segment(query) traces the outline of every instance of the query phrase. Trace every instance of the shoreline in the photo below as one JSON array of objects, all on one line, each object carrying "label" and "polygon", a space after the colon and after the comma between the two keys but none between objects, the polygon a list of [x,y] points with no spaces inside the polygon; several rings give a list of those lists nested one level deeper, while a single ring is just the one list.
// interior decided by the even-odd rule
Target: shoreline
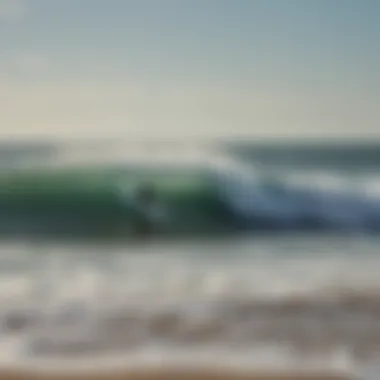
[{"label": "shoreline", "polygon": [[230,370],[221,368],[209,369],[184,369],[162,368],[150,369],[126,369],[122,370],[92,371],[65,372],[57,370],[36,370],[16,369],[0,370],[0,377],[9,380],[112,380],[323,380],[349,380],[356,378],[352,375],[341,373],[335,373],[332,371],[312,371],[308,372],[290,371],[248,371]]}]

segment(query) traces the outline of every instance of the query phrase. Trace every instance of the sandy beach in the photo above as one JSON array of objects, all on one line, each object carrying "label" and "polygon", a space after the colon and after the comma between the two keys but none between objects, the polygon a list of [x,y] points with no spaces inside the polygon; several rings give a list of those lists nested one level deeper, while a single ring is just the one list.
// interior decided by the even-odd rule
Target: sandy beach
[{"label": "sandy beach", "polygon": [[108,371],[95,372],[97,371],[78,373],[59,373],[59,371],[42,371],[9,370],[0,372],[0,378],[10,380],[76,380],[179,380],[241,380],[323,380],[348,380],[354,378],[344,374],[336,374],[329,372],[302,373],[298,372],[293,373],[289,372],[285,373],[275,372],[248,372],[220,369],[180,369],[156,368],[158,369],[134,370]]}]

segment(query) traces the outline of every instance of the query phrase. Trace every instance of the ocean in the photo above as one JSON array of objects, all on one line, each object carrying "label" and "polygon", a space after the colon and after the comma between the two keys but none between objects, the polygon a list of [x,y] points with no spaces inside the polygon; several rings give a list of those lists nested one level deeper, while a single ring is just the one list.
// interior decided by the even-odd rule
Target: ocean
[{"label": "ocean", "polygon": [[[121,142],[0,143],[0,376],[17,379],[99,378],[120,379],[138,378],[151,379],[326,378],[379,378],[380,356],[380,233],[380,143],[235,143]],[[148,180],[154,183],[168,216],[155,234],[142,238],[134,235],[131,196],[134,185]]]}]

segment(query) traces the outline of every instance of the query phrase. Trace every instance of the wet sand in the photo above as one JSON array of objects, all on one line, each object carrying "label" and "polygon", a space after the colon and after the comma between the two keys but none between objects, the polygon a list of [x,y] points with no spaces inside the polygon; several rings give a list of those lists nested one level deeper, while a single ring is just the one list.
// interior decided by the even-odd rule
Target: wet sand
[{"label": "wet sand", "polygon": [[62,373],[51,371],[45,371],[41,372],[37,371],[9,370],[0,372],[0,379],[15,380],[241,380],[332,380],[344,380],[355,379],[351,376],[343,374],[336,374],[329,372],[315,372],[310,374],[297,372],[293,373],[288,372],[284,373],[274,372],[246,372],[233,370],[217,369],[210,370],[200,369],[158,369],[112,371],[80,373],[76,374],[70,373]]}]

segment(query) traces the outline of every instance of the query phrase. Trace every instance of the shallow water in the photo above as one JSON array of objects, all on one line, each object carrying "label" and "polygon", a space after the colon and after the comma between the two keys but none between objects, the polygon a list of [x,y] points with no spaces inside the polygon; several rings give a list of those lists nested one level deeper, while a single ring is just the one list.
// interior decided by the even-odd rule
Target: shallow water
[{"label": "shallow water", "polygon": [[0,358],[4,366],[53,365],[64,368],[105,363],[111,359],[132,365],[191,363],[193,369],[203,363],[254,368],[329,369],[354,369],[380,359],[380,278],[378,274],[380,259],[378,250],[380,238],[371,236],[317,236],[298,235],[289,236],[248,236],[223,240],[170,242],[154,241],[138,244],[52,244],[3,243],[0,252]]}]

